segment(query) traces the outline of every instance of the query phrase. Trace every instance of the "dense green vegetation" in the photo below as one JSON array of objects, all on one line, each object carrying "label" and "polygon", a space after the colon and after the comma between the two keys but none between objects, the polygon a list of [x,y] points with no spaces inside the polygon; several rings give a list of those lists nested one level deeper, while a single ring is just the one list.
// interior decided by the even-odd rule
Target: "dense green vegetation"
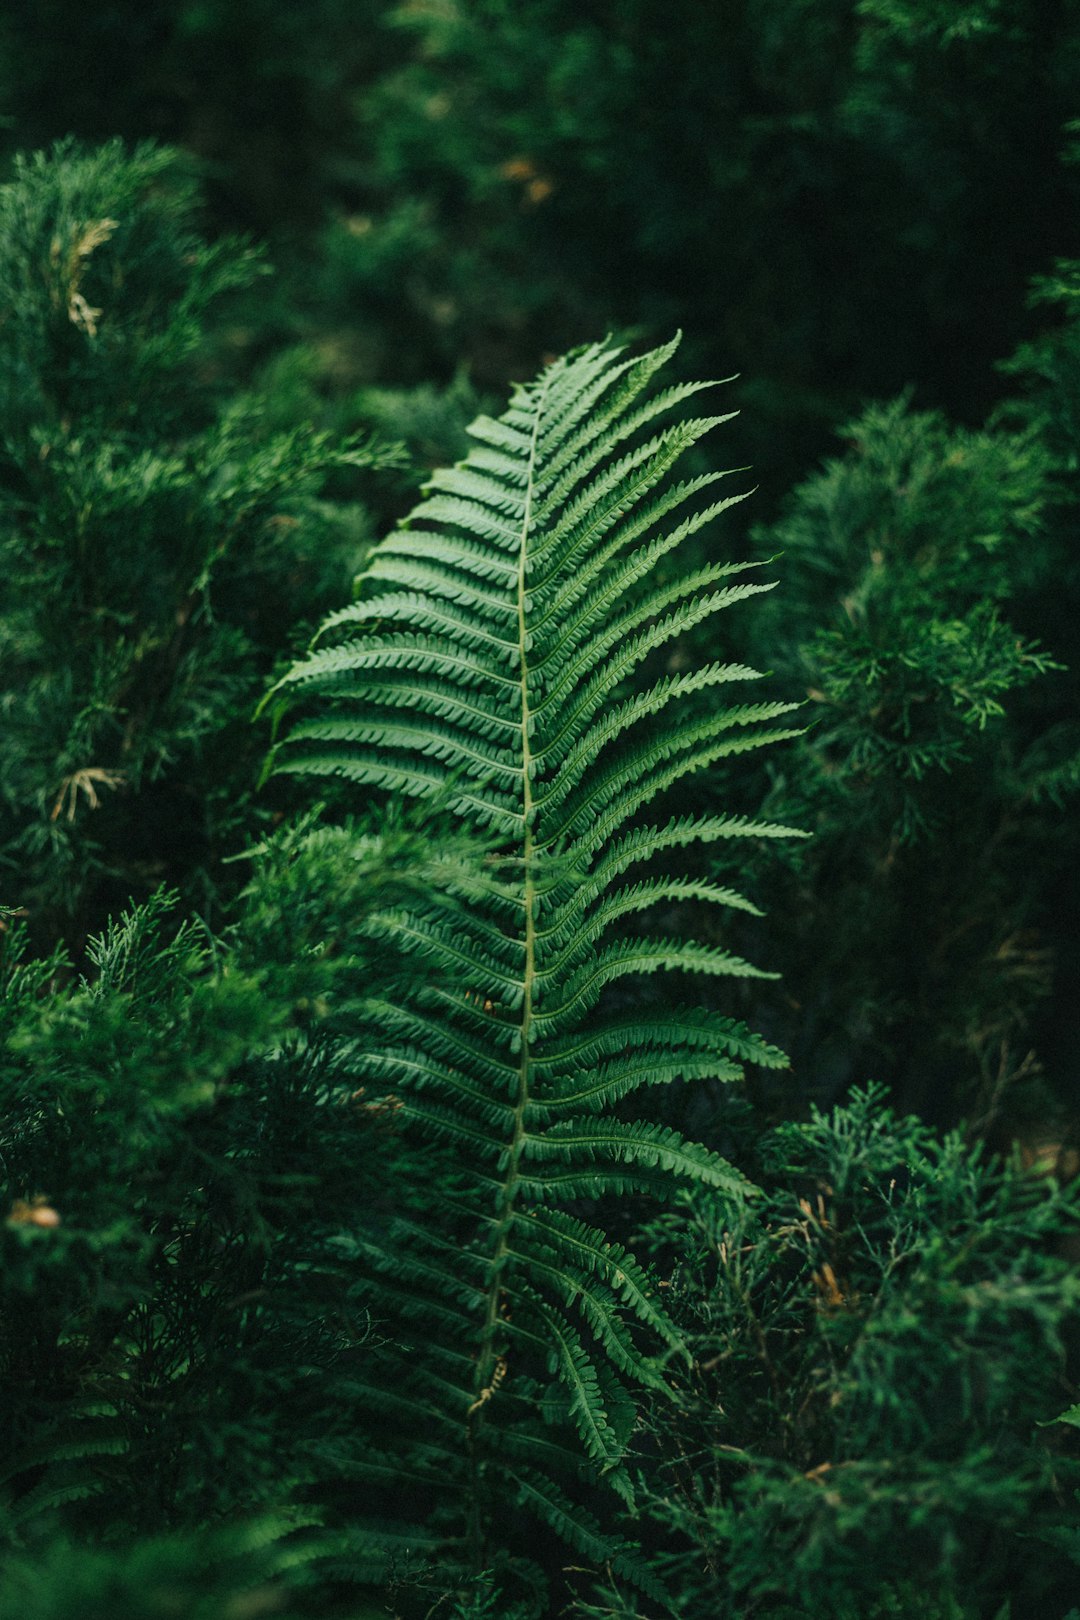
[{"label": "dense green vegetation", "polygon": [[1079,12],[1069,0],[740,0],[739,4],[336,0],[84,5],[9,5],[0,28],[0,1611],[33,1620],[373,1620],[661,1620],[1072,1620],[1080,1544],[1080,1110],[1076,1102],[1080,592],[1075,540],[1080,415]]}]

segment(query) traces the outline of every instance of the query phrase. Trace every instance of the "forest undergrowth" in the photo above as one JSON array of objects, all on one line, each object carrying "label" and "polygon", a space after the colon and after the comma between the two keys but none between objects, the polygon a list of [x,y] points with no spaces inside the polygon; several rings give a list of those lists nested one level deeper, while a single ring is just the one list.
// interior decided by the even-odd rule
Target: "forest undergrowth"
[{"label": "forest undergrowth", "polygon": [[[792,4],[787,34],[751,5],[738,27],[677,3],[661,49],[648,2],[600,23],[553,0],[528,17],[492,0],[435,8],[319,3],[320,38],[259,4],[153,7],[112,102],[91,56],[76,88],[28,12],[0,23],[9,138],[0,220],[0,1615],[27,1620],[663,1620],[1080,1620],[1080,1112],[1076,1109],[1077,465],[1080,245],[1046,221],[1075,202],[1072,15],[1009,1]],[[861,231],[868,248],[840,309],[821,265]],[[740,197],[727,261],[705,274],[703,238]],[[52,20],[95,40],[108,23],[54,0]],[[852,212],[806,223],[808,178]],[[685,128],[662,110],[674,79],[698,85]],[[996,175],[976,105],[1011,139]],[[886,289],[895,303],[877,349],[859,347]],[[700,75],[725,43],[728,100]],[[991,227],[1002,274],[991,276],[972,246]],[[1024,209],[987,219],[1027,172]],[[905,242],[923,303],[893,274]],[[246,65],[220,66],[224,38],[243,41]]]}]

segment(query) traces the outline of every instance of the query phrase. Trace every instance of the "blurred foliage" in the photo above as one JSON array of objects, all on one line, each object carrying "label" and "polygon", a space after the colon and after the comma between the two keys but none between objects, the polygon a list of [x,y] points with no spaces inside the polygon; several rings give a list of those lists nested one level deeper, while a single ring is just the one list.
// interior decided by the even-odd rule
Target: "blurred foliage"
[{"label": "blurred foliage", "polygon": [[17,1557],[7,1562],[0,1576],[0,1604],[4,1613],[17,1613],[25,1620],[67,1620],[76,1613],[82,1620],[218,1620],[255,1620],[266,1614],[289,1620],[299,1611],[282,1603],[280,1589],[270,1583],[294,1562],[297,1550],[284,1541],[293,1525],[269,1522],[224,1530],[142,1540],[126,1550],[89,1550],[58,1539],[43,1557]]},{"label": "blurred foliage", "polygon": [[217,218],[267,235],[286,274],[280,297],[264,291],[243,325],[249,346],[288,332],[316,338],[330,372],[381,385],[446,380],[466,361],[484,387],[535,371],[539,358],[616,326],[659,338],[684,325],[687,371],[745,372],[744,455],[758,464],[774,500],[825,445],[830,424],[866,399],[916,383],[922,401],[975,421],[1000,392],[991,367],[1032,330],[1023,313],[1026,284],[1058,255],[1077,254],[1077,171],[1058,162],[1075,108],[1080,21],[1066,0],[768,0],[705,8],[690,0],[545,0],[524,10],[501,0],[320,0],[302,11],[267,0],[81,5],[74,0],[14,1],[4,15],[0,102],[15,149],[66,134],[164,137],[197,153],[208,169]]}]

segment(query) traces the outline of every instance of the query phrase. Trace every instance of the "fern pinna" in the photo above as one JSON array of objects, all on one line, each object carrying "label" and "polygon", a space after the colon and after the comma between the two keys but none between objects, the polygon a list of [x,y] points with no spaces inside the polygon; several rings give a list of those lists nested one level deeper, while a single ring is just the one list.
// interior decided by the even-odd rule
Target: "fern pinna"
[{"label": "fern pinna", "polygon": [[[719,946],[633,928],[633,916],[678,901],[754,910],[731,888],[673,873],[672,860],[684,845],[788,832],[741,816],[642,813],[696,769],[794,733],[774,726],[790,703],[717,703],[718,689],[755,680],[755,670],[719,660],[634,687],[642,664],[718,612],[771,586],[736,578],[750,565],[720,561],[682,572],[660,564],[741,496],[719,496],[720,472],[667,481],[675,461],[725,415],[658,424],[705,383],[644,392],[674,344],[635,359],[604,343],[559,360],[516,394],[503,417],[475,421],[467,459],[434,476],[410,518],[375,550],[354,604],[331,616],[277,692],[303,711],[276,752],[276,770],[342,778],[366,788],[440,802],[497,848],[489,879],[459,896],[388,909],[367,924],[426,971],[376,1007],[353,1045],[355,1070],[397,1100],[405,1126],[449,1146],[453,1173],[432,1184],[430,1221],[403,1220],[366,1247],[381,1272],[375,1314],[394,1321],[393,1344],[373,1354],[372,1409],[417,1437],[405,1462],[397,1446],[381,1476],[422,1504],[445,1492],[466,1510],[458,1551],[475,1566],[491,1562],[520,1510],[537,1515],[578,1549],[647,1587],[653,1583],[630,1549],[605,1538],[573,1487],[602,1473],[625,1496],[635,1388],[661,1381],[653,1351],[681,1349],[647,1269],[582,1214],[583,1202],[634,1191],[668,1195],[680,1178],[732,1190],[742,1177],[714,1152],[667,1127],[628,1118],[622,1103],[636,1089],[678,1079],[735,1079],[742,1061],[777,1066],[783,1057],[729,1017],[612,988],[645,974],[748,976],[760,971]],[[383,1525],[383,1548],[425,1544],[402,1525]]]}]

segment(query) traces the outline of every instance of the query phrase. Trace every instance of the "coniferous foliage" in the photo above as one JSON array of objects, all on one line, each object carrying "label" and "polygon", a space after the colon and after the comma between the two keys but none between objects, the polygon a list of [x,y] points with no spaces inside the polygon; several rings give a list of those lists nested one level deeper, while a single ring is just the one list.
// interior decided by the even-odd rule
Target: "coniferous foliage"
[{"label": "coniferous foliage", "polygon": [[377,1328],[355,1259],[357,1236],[399,1215],[424,1195],[396,1142],[391,1111],[359,1087],[346,1058],[352,1007],[387,990],[377,953],[363,950],[361,921],[371,911],[465,881],[473,856],[461,835],[402,825],[377,831],[312,826],[310,817],[265,844],[247,889],[243,920],[226,940],[178,918],[175,898],[163,893],[118,919],[89,946],[86,974],[77,978],[62,957],[30,958],[20,925],[0,935],[0,1373],[0,1566],[30,1611],[58,1620],[78,1601],[90,1608],[112,1589],[140,1617],[141,1583],[192,1620],[238,1612],[246,1581],[314,1589],[329,1604],[337,1582],[371,1573],[342,1531],[334,1495],[367,1453],[370,1438],[358,1423]]},{"label": "coniferous foliage", "polygon": [[1035,1086],[1028,1053],[1055,973],[1050,945],[1068,825],[1062,810],[1076,741],[1059,719],[1072,700],[1058,650],[1070,653],[1069,642],[1039,643],[1028,626],[1058,628],[1040,607],[1060,585],[1062,560],[1053,538],[1059,496],[1050,446],[1033,425],[1000,420],[981,430],[960,429],[902,399],[870,408],[840,431],[845,449],[792,492],[781,519],[757,535],[763,551],[784,553],[792,593],[781,612],[762,604],[771,644],[790,689],[808,694],[812,721],[788,770],[772,785],[768,811],[814,829],[816,838],[790,851],[789,871],[762,873],[787,978],[799,978],[798,1009],[777,1007],[773,1016],[813,1096],[834,1097],[844,1083],[869,1072],[889,1081],[907,1104],[954,1120],[964,1111],[989,1133],[1049,1105],[1044,1086]]},{"label": "coniferous foliage", "polygon": [[[943,1137],[887,1108],[881,1087],[855,1091],[848,1103],[745,1143],[761,1196],[734,1206],[697,1189],[649,1226],[646,1245],[668,1275],[667,1302],[693,1350],[692,1371],[672,1365],[678,1400],[656,1405],[649,1420],[657,1449],[642,1493],[640,1530],[681,1596],[679,1613],[691,1620],[761,1615],[763,1620],[877,1620],[927,1613],[950,1620],[1070,1614],[1080,1550],[1076,1513],[1080,1457],[1067,1416],[1076,1397],[1076,1338],[1080,1292],[1074,1257],[1080,1210],[1078,1194],[1013,1162],[997,1166],[957,1132]],[[598,1605],[589,1614],[623,1612]]]},{"label": "coniferous foliage", "polygon": [[261,268],[257,254],[237,240],[208,244],[197,229],[197,195],[177,154],[145,145],[128,154],[117,142],[86,152],[69,142],[20,162],[0,197],[0,642],[4,725],[0,777],[0,854],[6,903],[27,908],[35,940],[45,948],[61,933],[78,951],[111,910],[169,880],[211,911],[226,875],[217,862],[244,823],[257,770],[256,743],[245,720],[298,615],[320,611],[328,585],[347,579],[361,552],[363,517],[315,502],[320,485],[379,459],[371,449],[302,427],[270,431],[257,398],[220,397],[210,324],[229,291],[249,285]]},{"label": "coniferous foliage", "polygon": [[[490,878],[450,915],[439,903],[388,910],[367,921],[374,937],[430,966],[432,976],[371,1007],[353,1042],[356,1071],[381,1084],[413,1139],[450,1144],[449,1184],[432,1183],[422,1218],[396,1221],[380,1243],[368,1242],[374,1312],[396,1314],[392,1346],[373,1358],[371,1420],[387,1429],[386,1453],[369,1470],[436,1511],[423,1536],[406,1523],[373,1530],[374,1544],[443,1547],[443,1556],[480,1570],[515,1546],[515,1515],[537,1516],[581,1553],[658,1595],[655,1580],[627,1546],[607,1541],[579,1485],[600,1475],[629,1501],[628,1448],[639,1391],[662,1382],[646,1351],[680,1352],[680,1340],[647,1271],[586,1212],[589,1202],[634,1191],[665,1195],[676,1178],[732,1194],[744,1178],[712,1150],[623,1109],[635,1092],[678,1079],[729,1081],[747,1060],[776,1067],[783,1057],[729,1016],[651,994],[645,975],[752,978],[761,971],[722,946],[692,942],[664,926],[662,909],[678,902],[753,910],[738,892],[672,870],[671,858],[687,846],[784,835],[789,829],[736,816],[684,816],[666,795],[694,770],[793,734],[775,725],[793,706],[779,701],[718,703],[724,688],[756,679],[753,669],[722,660],[636,688],[630,678],[695,626],[770,586],[737,579],[747,565],[722,561],[663,579],[657,565],[736,500],[713,494],[721,473],[670,484],[666,473],[720,419],[713,415],[655,428],[701,385],[642,395],[674,345],[634,360],[603,344],[554,364],[496,420],[480,418],[467,459],[432,479],[429,496],[374,554],[355,603],[326,620],[312,652],[277,689],[306,708],[276,752],[276,768],[439,802],[491,843]],[[656,918],[655,930],[631,927],[642,912]],[[655,824],[642,816],[655,802],[667,808]]]}]

